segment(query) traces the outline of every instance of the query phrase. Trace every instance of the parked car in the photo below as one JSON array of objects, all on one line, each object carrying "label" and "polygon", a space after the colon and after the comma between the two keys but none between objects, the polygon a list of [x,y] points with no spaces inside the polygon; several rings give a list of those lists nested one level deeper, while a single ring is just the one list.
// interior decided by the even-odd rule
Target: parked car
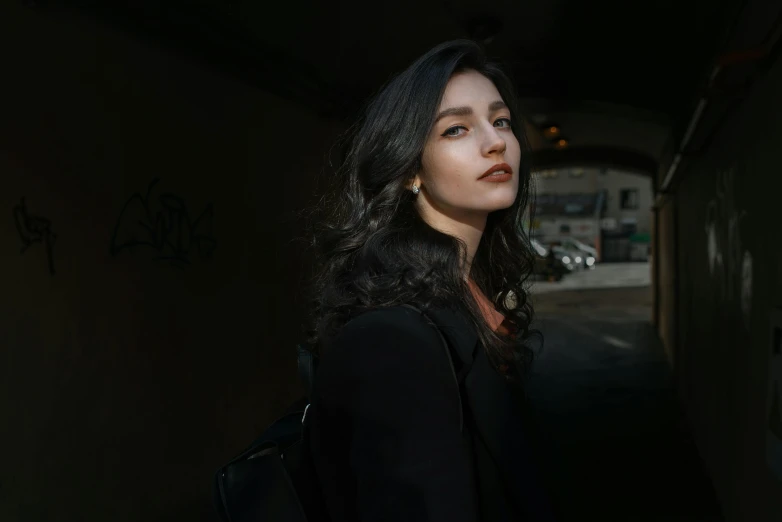
[{"label": "parked car", "polygon": [[597,251],[594,247],[574,238],[566,238],[561,241],[563,246],[564,247],[570,250],[577,250],[581,252],[585,269],[586,268],[594,268],[598,259]]},{"label": "parked car", "polygon": [[556,248],[562,249],[563,252],[566,252],[578,269],[583,269],[594,268],[596,257],[595,258],[596,251],[587,245],[569,238],[564,240],[560,240],[553,243]]},{"label": "parked car", "polygon": [[553,250],[555,256],[562,260],[562,261],[571,271],[575,270],[579,270],[583,267],[584,261],[584,257],[582,252],[578,250],[572,250],[565,247],[559,242],[552,242],[549,248]]},{"label": "parked car", "polygon": [[574,268],[572,261],[568,256],[559,249],[551,250],[543,245],[537,240],[533,238],[530,242],[533,250],[536,255],[534,274],[547,279],[551,278],[557,281],[561,280],[565,275],[571,272]]}]

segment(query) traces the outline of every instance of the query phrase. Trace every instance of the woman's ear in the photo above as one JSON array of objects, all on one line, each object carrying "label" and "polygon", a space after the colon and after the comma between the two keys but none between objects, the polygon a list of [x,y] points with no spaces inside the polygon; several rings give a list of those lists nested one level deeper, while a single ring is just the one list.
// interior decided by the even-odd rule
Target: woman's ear
[{"label": "woman's ear", "polygon": [[420,175],[416,175],[410,179],[405,185],[406,189],[412,191],[414,186],[419,188],[420,190],[421,184]]}]

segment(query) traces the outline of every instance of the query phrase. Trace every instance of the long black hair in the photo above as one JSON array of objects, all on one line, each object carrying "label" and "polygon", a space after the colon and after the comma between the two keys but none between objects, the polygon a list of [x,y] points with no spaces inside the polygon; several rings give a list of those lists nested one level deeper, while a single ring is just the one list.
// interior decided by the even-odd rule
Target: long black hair
[{"label": "long black hair", "polygon": [[[534,331],[529,328],[534,314],[525,285],[535,262],[523,224],[530,191],[529,148],[511,82],[498,66],[489,62],[476,42],[458,39],[434,47],[393,79],[370,101],[356,124],[348,132],[349,148],[330,192],[319,201],[314,217],[312,235],[316,253],[316,270],[312,287],[314,307],[309,341],[323,351],[346,321],[367,310],[409,303],[425,310],[440,306],[463,307],[473,322],[493,364],[511,378],[528,368],[532,352],[525,342]],[[518,196],[511,207],[491,212],[471,267],[470,277],[506,318],[516,338],[495,333],[487,323],[462,273],[467,249],[462,241],[428,226],[415,208],[415,195],[406,187],[421,167],[422,155],[447,83],[455,73],[471,69],[492,80],[510,111],[513,131],[522,147]]]}]

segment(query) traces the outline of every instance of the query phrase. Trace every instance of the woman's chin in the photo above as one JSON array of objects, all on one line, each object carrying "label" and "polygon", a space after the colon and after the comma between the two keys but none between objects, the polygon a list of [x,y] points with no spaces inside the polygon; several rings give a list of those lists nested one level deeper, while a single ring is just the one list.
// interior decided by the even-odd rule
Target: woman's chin
[{"label": "woman's chin", "polygon": [[487,201],[486,208],[489,212],[506,209],[512,206],[516,200],[517,194],[514,192],[510,192],[507,194],[495,194],[493,198],[489,201]]}]

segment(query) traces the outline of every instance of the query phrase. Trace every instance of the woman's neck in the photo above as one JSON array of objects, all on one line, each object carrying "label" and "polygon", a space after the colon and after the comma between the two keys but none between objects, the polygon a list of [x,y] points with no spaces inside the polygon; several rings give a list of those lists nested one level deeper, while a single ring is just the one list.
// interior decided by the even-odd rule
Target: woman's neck
[{"label": "woman's neck", "polygon": [[464,276],[468,280],[473,260],[481,240],[486,224],[488,213],[466,213],[456,216],[451,216],[444,213],[430,209],[426,212],[419,208],[422,212],[422,218],[432,227],[442,232],[457,238],[463,242],[466,248],[465,256]]},{"label": "woman's neck", "polygon": [[465,226],[463,230],[459,230],[457,234],[453,234],[461,239],[465,243],[466,247],[465,272],[464,271],[465,278],[469,278],[471,271],[471,266],[479,245],[484,231],[485,223],[485,219],[484,217],[483,224],[479,229],[471,227]]}]

